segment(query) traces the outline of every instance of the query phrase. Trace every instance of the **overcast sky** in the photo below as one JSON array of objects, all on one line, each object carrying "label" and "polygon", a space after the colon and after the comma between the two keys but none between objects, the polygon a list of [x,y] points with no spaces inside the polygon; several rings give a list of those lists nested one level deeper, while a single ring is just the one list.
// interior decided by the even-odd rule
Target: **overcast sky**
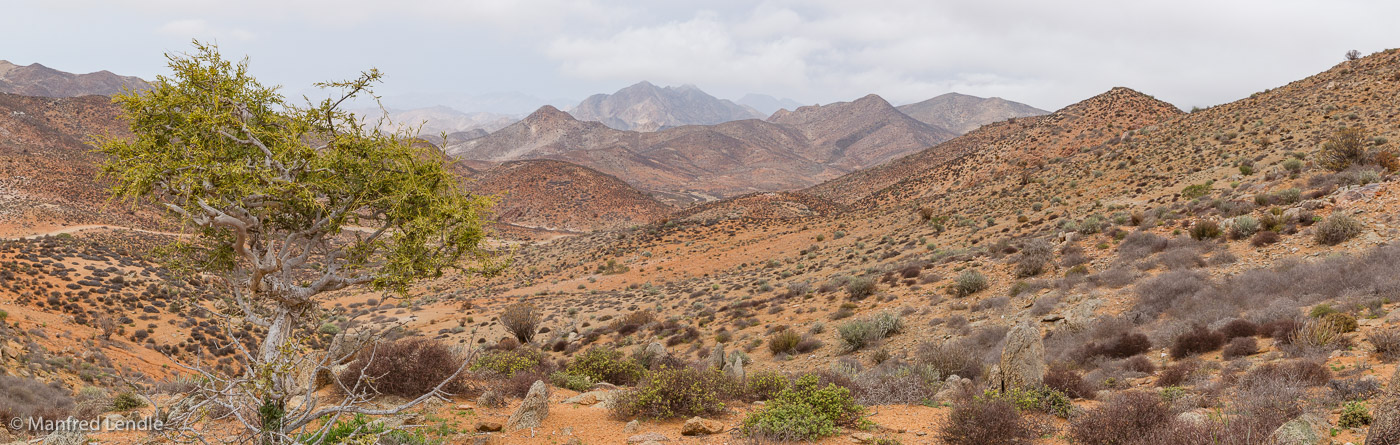
[{"label": "overcast sky", "polygon": [[192,38],[217,42],[225,56],[250,56],[253,74],[265,82],[284,85],[289,94],[303,94],[314,81],[346,78],[373,66],[388,74],[380,92],[400,105],[464,103],[461,97],[491,94],[565,103],[646,80],[661,85],[693,84],[718,97],[736,99],[746,93],[763,93],[813,104],[849,100],[874,92],[899,105],[953,91],[981,96],[998,96],[1053,110],[1120,85],[1133,88],[1186,109],[1231,101],[1314,74],[1339,63],[1349,48],[1367,54],[1400,44],[1400,0],[1127,1],[758,1],[744,0],[607,2],[588,0],[250,0],[24,0],[7,3],[0,29],[0,57],[22,65],[37,62],[72,73],[105,70],[148,78],[165,72],[163,53],[186,51]]}]

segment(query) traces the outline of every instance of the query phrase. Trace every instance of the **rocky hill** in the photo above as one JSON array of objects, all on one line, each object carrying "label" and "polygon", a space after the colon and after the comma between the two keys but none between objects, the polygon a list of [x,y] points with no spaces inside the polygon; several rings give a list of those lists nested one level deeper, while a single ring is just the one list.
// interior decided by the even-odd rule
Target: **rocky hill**
[{"label": "rocky hill", "polygon": [[869,167],[908,153],[908,147],[928,147],[957,136],[950,131],[923,123],[900,112],[881,97],[872,94],[853,101],[800,107],[792,111],[780,110],[769,117],[767,121],[793,128],[802,133],[810,142],[803,152],[804,156],[824,162],[853,169]]},{"label": "rocky hill", "polygon": [[20,95],[50,97],[72,97],[88,95],[111,95],[121,92],[125,88],[140,90],[149,89],[149,84],[140,78],[128,76],[120,76],[104,70],[85,74],[73,74],[53,69],[37,63],[22,66],[0,59],[0,92]]},{"label": "rocky hill", "polygon": [[687,125],[709,125],[744,119],[762,119],[762,115],[756,111],[728,100],[718,99],[691,85],[676,87],[659,87],[644,81],[619,90],[612,94],[599,94],[588,97],[568,112],[579,120],[600,122],[614,129],[646,132]]},{"label": "rocky hill", "polygon": [[652,198],[614,177],[583,166],[555,160],[528,160],[507,162],[488,169],[472,173],[466,187],[472,192],[499,196],[500,200],[493,210],[498,221],[529,228],[557,231],[582,232],[620,229],[647,224],[664,218],[675,209]]},{"label": "rocky hill", "polygon": [[918,120],[933,126],[949,130],[959,134],[964,134],[988,124],[1014,118],[1044,115],[1050,112],[1023,104],[996,97],[984,98],[956,93],[948,93],[920,102],[898,106],[898,110]]},{"label": "rocky hill", "polygon": [[792,99],[784,98],[780,99],[769,95],[763,94],[750,93],[745,95],[735,102],[739,104],[753,109],[765,115],[770,115],[782,109],[792,110],[805,105]]}]

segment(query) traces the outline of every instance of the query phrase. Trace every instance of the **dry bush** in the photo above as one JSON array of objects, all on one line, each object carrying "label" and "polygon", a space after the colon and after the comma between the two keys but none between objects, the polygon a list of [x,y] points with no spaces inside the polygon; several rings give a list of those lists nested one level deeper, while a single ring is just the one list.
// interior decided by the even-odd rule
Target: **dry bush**
[{"label": "dry bush", "polygon": [[1316,156],[1316,160],[1319,166],[1338,172],[1345,170],[1353,165],[1364,163],[1367,157],[1366,138],[1365,132],[1360,128],[1353,127],[1337,129],[1323,144],[1322,148]]},{"label": "dry bush", "polygon": [[876,283],[872,279],[861,277],[857,277],[848,281],[846,285],[846,289],[849,299],[858,301],[862,300],[874,294],[877,289]]},{"label": "dry bush", "polygon": [[[41,417],[45,419],[57,420],[67,418],[74,406],[69,391],[55,384],[48,384],[29,378],[0,374],[0,417],[8,423],[12,419],[32,419]],[[24,424],[22,430],[28,427]]]},{"label": "dry bush", "polygon": [[978,348],[963,341],[944,341],[942,342],[928,342],[921,344],[916,352],[915,359],[916,364],[926,366],[937,372],[940,377],[945,379],[953,375],[970,379],[979,379],[983,371],[983,362]]},{"label": "dry bush", "polygon": [[1225,336],[1221,333],[1209,330],[1202,326],[1196,325],[1175,337],[1170,348],[1170,354],[1173,359],[1180,359],[1193,355],[1218,350],[1223,346],[1226,340]]},{"label": "dry bush", "polygon": [[1226,360],[1230,360],[1235,358],[1249,356],[1258,353],[1259,349],[1257,341],[1252,337],[1235,337],[1223,349],[1222,354],[1222,358]]},{"label": "dry bush", "polygon": [[803,338],[800,334],[790,329],[784,329],[771,335],[768,340],[768,348],[772,354],[776,355],[781,353],[792,354],[796,351]]},{"label": "dry bush", "polygon": [[[381,342],[362,352],[337,377],[341,385],[348,390],[364,394],[382,394],[413,398],[427,393],[451,377],[461,368],[466,358],[457,356],[447,344],[437,340],[419,337],[386,342]],[[463,376],[459,375],[444,386],[443,390],[450,393],[459,393],[469,389]]]},{"label": "dry bush", "polygon": [[1330,391],[1330,395],[1333,400],[1338,403],[1342,402],[1364,400],[1370,399],[1380,394],[1382,386],[1379,380],[1372,376],[1365,376],[1356,378],[1332,380],[1327,385]]},{"label": "dry bush", "polygon": [[1080,350],[1074,355],[1079,363],[1086,363],[1097,357],[1105,357],[1117,359],[1126,358],[1141,354],[1151,349],[1151,343],[1147,336],[1141,333],[1133,332],[1124,332],[1105,342],[1091,342],[1084,344]]},{"label": "dry bush", "polygon": [[1128,261],[1134,261],[1164,250],[1168,247],[1168,239],[1150,233],[1138,231],[1132,233],[1125,237],[1118,247],[1118,258]]},{"label": "dry bush", "polygon": [[988,398],[978,397],[971,400],[960,402],[955,405],[939,427],[938,438],[944,443],[955,445],[1015,444],[1031,444],[1038,435],[1038,426],[1025,417],[1009,402],[1000,398]]},{"label": "dry bush", "polygon": [[1223,325],[1218,331],[1228,339],[1233,339],[1239,337],[1252,337],[1259,333],[1259,326],[1252,322],[1242,319],[1234,319]]},{"label": "dry bush", "polygon": [[1201,220],[1192,225],[1189,231],[1191,238],[1197,240],[1210,240],[1218,238],[1222,235],[1222,230],[1217,222],[1210,220]]},{"label": "dry bush", "polygon": [[1400,355],[1400,329],[1394,328],[1374,330],[1367,335],[1367,340],[1372,346],[1377,356],[1383,361],[1387,362],[1396,360]]},{"label": "dry bush", "polygon": [[530,343],[536,334],[542,318],[540,312],[533,304],[525,302],[519,302],[506,307],[499,317],[501,324],[521,343]]},{"label": "dry bush", "polygon": [[1151,437],[1155,431],[1171,422],[1173,418],[1170,407],[1159,395],[1144,391],[1129,391],[1118,394],[1100,406],[1074,418],[1069,425],[1069,435],[1075,442],[1090,445],[1117,445],[1137,443],[1145,437]]},{"label": "dry bush", "polygon": [[1061,392],[1073,398],[1091,400],[1095,398],[1097,388],[1092,384],[1086,381],[1076,372],[1061,364],[1056,364],[1049,367],[1043,378],[1044,385],[1050,388]]},{"label": "dry bush", "polygon": [[1250,239],[1250,244],[1255,247],[1261,247],[1273,244],[1279,242],[1281,238],[1277,232],[1270,230],[1265,230],[1257,233]]},{"label": "dry bush", "polygon": [[1157,371],[1155,364],[1145,356],[1141,355],[1137,355],[1126,359],[1123,364],[1123,368],[1130,371],[1143,373],[1146,374],[1151,374]]},{"label": "dry bush", "polygon": [[1177,362],[1172,364],[1163,369],[1158,375],[1155,385],[1160,387],[1179,386],[1190,378],[1200,366],[1200,362],[1195,359]]},{"label": "dry bush", "polygon": [[1135,283],[1139,277],[1138,274],[1129,267],[1118,265],[1092,275],[1088,277],[1088,281],[1097,286],[1106,286],[1112,288],[1119,288]]},{"label": "dry bush", "polygon": [[1359,221],[1351,217],[1338,213],[1334,213],[1317,225],[1314,229],[1314,239],[1318,244],[1327,245],[1335,245],[1350,239],[1360,234],[1364,227]]},{"label": "dry bush", "polygon": [[932,399],[939,388],[939,374],[929,367],[904,364],[896,360],[888,360],[873,368],[858,374],[851,380],[860,389],[854,392],[857,402],[866,405],[918,404]]},{"label": "dry bush", "polygon": [[1150,317],[1154,317],[1175,306],[1178,300],[1191,296],[1209,287],[1211,283],[1204,275],[1197,272],[1187,271],[1172,271],[1157,275],[1141,282],[1135,288],[1137,299],[1136,309]]},{"label": "dry bush", "polygon": [[1053,246],[1048,242],[1043,239],[1035,239],[1028,242],[1021,251],[1014,268],[1014,272],[1016,276],[1021,278],[1035,276],[1044,272],[1047,265],[1053,261],[1054,252]]},{"label": "dry bush", "polygon": [[1251,369],[1240,378],[1239,385],[1244,386],[1267,384],[1277,381],[1293,382],[1300,385],[1312,387],[1325,385],[1332,380],[1332,373],[1326,366],[1316,361],[1300,359],[1296,359],[1278,363],[1267,363],[1259,365]]},{"label": "dry bush", "polygon": [[1318,356],[1325,355],[1336,349],[1340,349],[1350,344],[1349,340],[1343,335],[1343,330],[1334,318],[1324,317],[1323,318],[1309,319],[1287,336],[1286,349],[1290,354],[1297,356]]},{"label": "dry bush", "polygon": [[630,313],[616,320],[610,325],[611,330],[617,332],[619,336],[625,336],[634,333],[655,320],[654,314],[649,310],[638,310]]}]

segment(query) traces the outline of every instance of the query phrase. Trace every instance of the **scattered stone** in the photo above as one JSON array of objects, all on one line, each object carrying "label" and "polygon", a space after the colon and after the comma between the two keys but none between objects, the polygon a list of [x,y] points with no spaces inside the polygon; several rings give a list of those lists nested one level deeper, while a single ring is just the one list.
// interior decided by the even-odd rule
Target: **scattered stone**
[{"label": "scattered stone", "polygon": [[726,364],[724,347],[722,343],[717,343],[713,349],[707,362],[711,368],[718,369],[723,369]]},{"label": "scattered stone", "polygon": [[498,422],[485,421],[481,421],[475,425],[474,430],[480,432],[498,432],[503,429],[503,425]]},{"label": "scattered stone", "polygon": [[648,432],[645,433],[634,435],[627,439],[627,443],[632,444],[640,444],[648,442],[667,442],[671,440],[663,434],[655,432]]},{"label": "scattered stone", "polygon": [[871,443],[875,441],[876,437],[872,434],[864,432],[856,432],[851,435],[852,439],[857,443]]},{"label": "scattered stone", "polygon": [[742,357],[736,356],[731,364],[725,371],[726,375],[737,381],[741,382],[745,381],[745,372]]},{"label": "scattered stone", "polygon": [[626,423],[624,427],[624,433],[633,433],[639,430],[640,425],[638,420],[633,420]]},{"label": "scattered stone", "polygon": [[660,360],[666,359],[669,355],[664,346],[659,342],[651,342],[645,349],[643,353],[652,358],[652,363],[656,363]]},{"label": "scattered stone", "polygon": [[705,419],[697,416],[687,420],[682,426],[681,433],[684,436],[693,436],[717,434],[725,430],[723,423],[715,420]]},{"label": "scattered stone", "polygon": [[543,381],[537,380],[530,388],[520,407],[511,415],[506,424],[511,431],[538,427],[548,414],[548,388]]},{"label": "scattered stone", "polygon": [[493,389],[489,389],[477,398],[477,405],[483,407],[498,408],[504,406],[504,399],[499,393]]},{"label": "scattered stone", "polygon": [[561,403],[584,405],[586,406],[595,404],[599,402],[599,395],[605,391],[591,391],[576,395],[565,400]]}]

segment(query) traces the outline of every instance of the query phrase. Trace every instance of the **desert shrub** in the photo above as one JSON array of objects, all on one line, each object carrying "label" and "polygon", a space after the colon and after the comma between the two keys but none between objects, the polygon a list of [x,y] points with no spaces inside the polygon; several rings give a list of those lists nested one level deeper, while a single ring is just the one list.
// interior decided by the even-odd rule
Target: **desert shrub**
[{"label": "desert shrub", "polygon": [[1259,326],[1253,322],[1243,319],[1235,319],[1228,322],[1219,329],[1219,332],[1228,339],[1240,337],[1251,337],[1255,335],[1259,332]]},{"label": "desert shrub", "polygon": [[592,388],[595,383],[590,377],[561,371],[556,371],[549,375],[549,381],[551,385],[579,392],[585,392]]},{"label": "desert shrub", "polygon": [[1174,306],[1178,300],[1191,296],[1204,289],[1208,288],[1210,284],[1207,278],[1198,272],[1180,270],[1163,273],[1142,281],[1134,288],[1137,295],[1137,310],[1147,315],[1154,317]]},{"label": "desert shrub", "polygon": [[944,379],[955,374],[964,378],[975,379],[980,378],[983,368],[983,362],[978,348],[963,341],[945,341],[941,342],[926,342],[920,345],[915,354],[915,362],[920,365],[929,367]]},{"label": "desert shrub", "polygon": [[144,407],[147,405],[144,399],[130,391],[125,391],[114,395],[111,406],[114,411],[127,411]]},{"label": "desert shrub", "polygon": [[1358,428],[1371,424],[1372,417],[1368,408],[1364,402],[1354,401],[1345,404],[1342,409],[1337,426],[1344,428]]},{"label": "desert shrub", "polygon": [[770,400],[789,386],[790,382],[789,378],[785,375],[779,372],[773,371],[755,372],[748,376],[744,386],[743,397],[749,401]]},{"label": "desert shrub", "polygon": [[1057,364],[1049,367],[1043,378],[1044,385],[1050,388],[1063,393],[1069,397],[1090,400],[1095,398],[1097,388],[1085,380],[1076,372],[1063,365]]},{"label": "desert shrub", "polygon": [[1007,297],[1001,296],[1003,297],[992,297],[979,300],[970,307],[971,312],[978,312],[978,311],[994,309],[1006,306],[1011,300]]},{"label": "desert shrub", "polygon": [[872,279],[861,277],[857,277],[848,281],[846,285],[846,290],[849,298],[853,300],[862,300],[874,294],[877,288],[876,284]]},{"label": "desert shrub", "polygon": [[1170,354],[1173,359],[1180,359],[1193,355],[1218,350],[1223,346],[1226,340],[1225,336],[1219,332],[1211,331],[1202,326],[1197,325],[1176,336],[1170,348]]},{"label": "desert shrub", "polygon": [[1081,347],[1075,356],[1081,363],[1085,363],[1097,357],[1106,357],[1118,359],[1126,358],[1141,354],[1151,349],[1151,343],[1148,337],[1142,333],[1130,332],[1125,332],[1115,336],[1106,342],[1089,342]]},{"label": "desert shrub", "polygon": [[574,358],[567,367],[566,371],[572,374],[586,376],[597,382],[605,382],[617,385],[628,385],[637,381],[644,374],[644,369],[641,364],[626,357],[622,352],[610,347],[596,346],[588,349]]},{"label": "desert shrub", "polygon": [[1115,396],[1103,404],[1074,418],[1069,424],[1069,435],[1075,442],[1090,445],[1123,445],[1135,443],[1145,437],[1150,437],[1152,432],[1169,423],[1173,419],[1170,407],[1159,395],[1143,391],[1128,391]]},{"label": "desert shrub", "polygon": [[955,404],[939,427],[938,438],[944,443],[955,445],[1013,444],[1031,444],[1038,435],[1038,427],[1021,414],[1012,403],[1004,399],[996,398],[977,397],[970,400],[960,402]]},{"label": "desert shrub", "polygon": [[1314,227],[1314,239],[1318,244],[1327,245],[1335,245],[1350,239],[1360,234],[1363,228],[1362,224],[1357,220],[1348,216],[1338,213],[1334,213]]},{"label": "desert shrub", "polygon": [[987,279],[984,275],[977,271],[969,269],[962,272],[956,277],[953,289],[956,296],[963,297],[976,293],[987,288],[989,284]]},{"label": "desert shrub", "polygon": [[784,329],[773,334],[769,337],[767,342],[769,351],[775,355],[783,353],[790,354],[796,352],[797,347],[803,339],[800,334],[790,329]]},{"label": "desert shrub", "polygon": [[1258,353],[1259,349],[1257,341],[1252,337],[1235,337],[1223,348],[1222,354],[1222,358],[1228,360],[1240,357],[1244,357]]},{"label": "desert shrub", "polygon": [[1145,356],[1141,355],[1137,355],[1124,360],[1123,365],[1125,370],[1147,374],[1155,373],[1157,369],[1155,364]]},{"label": "desert shrub", "polygon": [[1332,399],[1336,401],[1353,401],[1370,399],[1379,394],[1382,388],[1380,381],[1371,376],[1346,379],[1338,379],[1328,382],[1327,386],[1330,391]]},{"label": "desert shrub", "polygon": [[808,441],[835,435],[838,427],[857,427],[865,425],[864,408],[856,403],[848,388],[829,383],[823,387],[819,385],[820,379],[815,375],[808,374],[801,377],[782,390],[760,410],[750,414],[743,422],[742,431],[747,435],[765,439],[785,441]]},{"label": "desert shrub", "polygon": [[1200,364],[1198,360],[1192,360],[1180,361],[1164,368],[1158,375],[1155,385],[1161,387],[1179,386],[1187,380],[1199,368]]},{"label": "desert shrub", "polygon": [[1027,277],[1039,275],[1045,270],[1046,265],[1050,263],[1053,259],[1053,246],[1048,242],[1042,239],[1036,239],[1027,243],[1022,250],[1014,268],[1014,272],[1017,277]]},{"label": "desert shrub", "polygon": [[0,416],[7,421],[17,418],[24,419],[30,418],[61,419],[67,418],[74,405],[68,391],[57,384],[48,384],[29,378],[0,374]]},{"label": "desert shrub", "polygon": [[510,377],[519,372],[533,369],[541,365],[544,358],[539,351],[528,348],[517,348],[510,350],[494,351],[483,354],[471,364],[470,369],[474,372],[480,372],[487,371],[505,377]]},{"label": "desert shrub", "polygon": [[1257,233],[1252,237],[1250,242],[1253,247],[1261,247],[1273,244],[1281,240],[1277,232],[1270,230],[1265,230]]},{"label": "desert shrub", "polygon": [[1359,328],[1358,323],[1353,315],[1346,313],[1339,312],[1335,313],[1329,314],[1324,317],[1339,333],[1348,333],[1356,331]]},{"label": "desert shrub", "polygon": [[1206,240],[1215,239],[1221,236],[1222,231],[1218,223],[1212,220],[1201,220],[1192,225],[1189,231],[1191,238],[1198,240]]},{"label": "desert shrub", "polygon": [[529,343],[536,335],[541,319],[541,313],[533,304],[525,302],[519,302],[506,307],[499,317],[500,323],[522,344]]},{"label": "desert shrub", "polygon": [[348,390],[363,394],[382,394],[413,398],[427,393],[443,382],[447,382],[443,389],[450,393],[461,393],[468,387],[459,372],[465,359],[457,356],[446,343],[432,339],[416,337],[378,343],[370,350],[362,352],[337,377],[341,385]]},{"label": "desert shrub", "polygon": [[1307,386],[1324,386],[1332,380],[1332,373],[1326,366],[1316,361],[1301,359],[1295,359],[1277,363],[1266,363],[1253,367],[1240,378],[1240,385],[1244,386],[1257,385],[1274,381],[1294,382]]},{"label": "desert shrub", "polygon": [[939,387],[941,375],[928,366],[910,365],[901,363],[897,360],[887,360],[873,368],[857,374],[853,379],[856,388],[853,392],[858,403],[866,405],[918,404],[932,399]]},{"label": "desert shrub", "polygon": [[613,321],[610,328],[621,336],[629,335],[637,331],[655,320],[655,315],[649,310],[640,310],[632,312]]},{"label": "desert shrub", "polygon": [[1331,170],[1340,172],[1355,164],[1365,163],[1366,155],[1366,137],[1363,130],[1356,127],[1337,129],[1324,143],[1320,151],[1316,156],[1316,161],[1318,165]]},{"label": "desert shrub", "polygon": [[1242,239],[1247,238],[1255,234],[1260,227],[1259,220],[1251,216],[1246,215],[1235,218],[1231,224],[1229,236],[1233,239]]},{"label": "desert shrub", "polygon": [[1018,409],[1024,411],[1035,411],[1060,417],[1067,418],[1073,409],[1073,405],[1069,396],[1057,390],[1043,386],[1037,386],[1026,388],[1015,388],[1000,392],[988,390],[983,397],[998,398],[1006,400]]},{"label": "desert shrub", "polygon": [[1302,355],[1308,355],[1324,353],[1344,346],[1346,342],[1341,328],[1337,326],[1333,318],[1326,317],[1307,320],[1288,335],[1285,344],[1291,347],[1291,353]]},{"label": "desert shrub", "polygon": [[1377,356],[1384,361],[1393,361],[1400,356],[1400,329],[1392,328],[1387,329],[1381,329],[1373,331],[1367,335],[1367,340],[1372,346]]},{"label": "desert shrub", "polygon": [[646,374],[637,387],[622,394],[613,406],[616,417],[625,418],[640,417],[650,419],[668,419],[715,415],[725,412],[725,402],[734,392],[736,384],[727,378],[720,370],[714,369],[703,370],[692,367],[664,368]]},{"label": "desert shrub", "polygon": [[848,322],[838,327],[838,332],[846,351],[855,351],[896,333],[903,329],[903,322],[901,316],[895,312],[882,312],[870,318]]},{"label": "desert shrub", "polygon": [[1125,237],[1118,247],[1118,253],[1119,257],[1125,260],[1131,261],[1147,257],[1154,253],[1160,252],[1166,249],[1168,245],[1168,240],[1157,235],[1146,232],[1139,231],[1131,233]]}]

